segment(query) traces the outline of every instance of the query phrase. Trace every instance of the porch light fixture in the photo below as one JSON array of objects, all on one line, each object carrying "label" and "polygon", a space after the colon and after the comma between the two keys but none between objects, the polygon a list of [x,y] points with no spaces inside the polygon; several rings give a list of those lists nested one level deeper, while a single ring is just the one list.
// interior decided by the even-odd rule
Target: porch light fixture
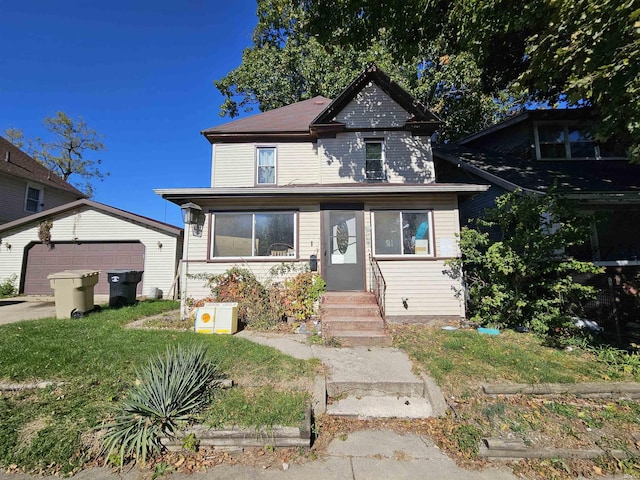
[{"label": "porch light fixture", "polygon": [[204,223],[204,214],[201,207],[192,202],[188,202],[180,206],[185,227],[184,244],[184,253],[181,265],[181,283],[182,287],[181,298],[181,319],[186,320],[189,316],[189,308],[186,301],[188,292],[187,287],[189,256],[189,237],[188,226],[191,225],[194,236],[201,236]]},{"label": "porch light fixture", "polygon": [[185,225],[192,225],[195,233],[195,226],[202,225],[204,222],[204,214],[202,211],[202,207],[192,202],[188,202],[181,206],[180,209],[182,212],[182,219]]}]

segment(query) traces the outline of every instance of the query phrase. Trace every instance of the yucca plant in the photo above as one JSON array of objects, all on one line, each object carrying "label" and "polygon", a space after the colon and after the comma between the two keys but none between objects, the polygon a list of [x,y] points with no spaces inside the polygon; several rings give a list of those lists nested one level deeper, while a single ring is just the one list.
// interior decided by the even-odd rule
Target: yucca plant
[{"label": "yucca plant", "polygon": [[217,386],[222,376],[216,363],[210,360],[206,348],[200,346],[168,348],[165,353],[153,358],[146,367],[136,370],[137,380],[125,402],[122,413],[115,418],[113,422],[105,426],[107,430],[103,440],[104,449],[107,461],[113,461],[116,457],[121,467],[126,460],[133,458],[137,462],[145,463],[148,455],[161,453],[163,447],[160,440],[162,436],[172,437],[181,425],[189,420],[191,416],[207,404],[213,388]]}]

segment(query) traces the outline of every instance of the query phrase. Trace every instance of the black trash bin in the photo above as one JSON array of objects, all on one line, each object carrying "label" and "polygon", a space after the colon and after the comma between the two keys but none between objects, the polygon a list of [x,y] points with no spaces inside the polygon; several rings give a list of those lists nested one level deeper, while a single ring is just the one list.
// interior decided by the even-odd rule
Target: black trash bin
[{"label": "black trash bin", "polygon": [[136,303],[136,293],[137,285],[141,280],[143,271],[122,270],[110,270],[107,275],[110,286],[109,307],[119,307],[133,305]]}]

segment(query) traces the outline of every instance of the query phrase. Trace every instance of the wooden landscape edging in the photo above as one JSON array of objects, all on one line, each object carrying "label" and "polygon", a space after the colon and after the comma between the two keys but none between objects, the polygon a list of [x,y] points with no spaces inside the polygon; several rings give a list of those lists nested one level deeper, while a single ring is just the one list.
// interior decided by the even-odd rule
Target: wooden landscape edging
[{"label": "wooden landscape edging", "polygon": [[61,386],[65,384],[63,382],[43,381],[39,382],[10,383],[0,382],[0,391],[19,391],[33,389],[43,389],[52,386]]},{"label": "wooden landscape edging", "polygon": [[531,395],[561,395],[565,394],[585,397],[604,398],[619,398],[640,399],[640,383],[634,382],[585,382],[587,383],[565,384],[553,384],[549,383],[533,384],[487,384],[482,386],[483,392],[488,395],[516,395],[520,394]]},{"label": "wooden landscape edging", "polygon": [[286,427],[278,426],[268,429],[257,429],[249,428],[217,430],[201,425],[195,425],[184,430],[173,439],[165,438],[161,440],[164,446],[171,451],[178,451],[183,450],[183,439],[192,434],[196,437],[201,448],[230,447],[311,447],[311,407],[307,406],[305,413],[305,418],[299,427]]},{"label": "wooden landscape edging", "polygon": [[591,459],[606,455],[619,459],[625,459],[629,457],[638,456],[639,453],[637,449],[630,450],[593,448],[589,449],[537,448],[528,448],[522,440],[515,439],[483,438],[481,441],[478,456],[490,460],[497,460],[508,461],[529,458],[536,458],[540,459],[549,458],[560,458]]}]

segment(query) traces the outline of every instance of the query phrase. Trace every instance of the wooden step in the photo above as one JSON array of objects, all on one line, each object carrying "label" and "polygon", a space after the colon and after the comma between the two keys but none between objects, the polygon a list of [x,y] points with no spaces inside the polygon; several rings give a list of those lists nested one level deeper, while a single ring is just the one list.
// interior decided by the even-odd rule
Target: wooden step
[{"label": "wooden step", "polygon": [[320,309],[321,314],[322,316],[341,317],[373,317],[380,316],[380,311],[377,304],[355,304],[351,305],[341,304],[323,304]]},{"label": "wooden step", "polygon": [[365,304],[371,304],[376,305],[376,300],[374,295],[369,292],[325,292],[322,297],[322,304],[344,304],[348,305]]}]

